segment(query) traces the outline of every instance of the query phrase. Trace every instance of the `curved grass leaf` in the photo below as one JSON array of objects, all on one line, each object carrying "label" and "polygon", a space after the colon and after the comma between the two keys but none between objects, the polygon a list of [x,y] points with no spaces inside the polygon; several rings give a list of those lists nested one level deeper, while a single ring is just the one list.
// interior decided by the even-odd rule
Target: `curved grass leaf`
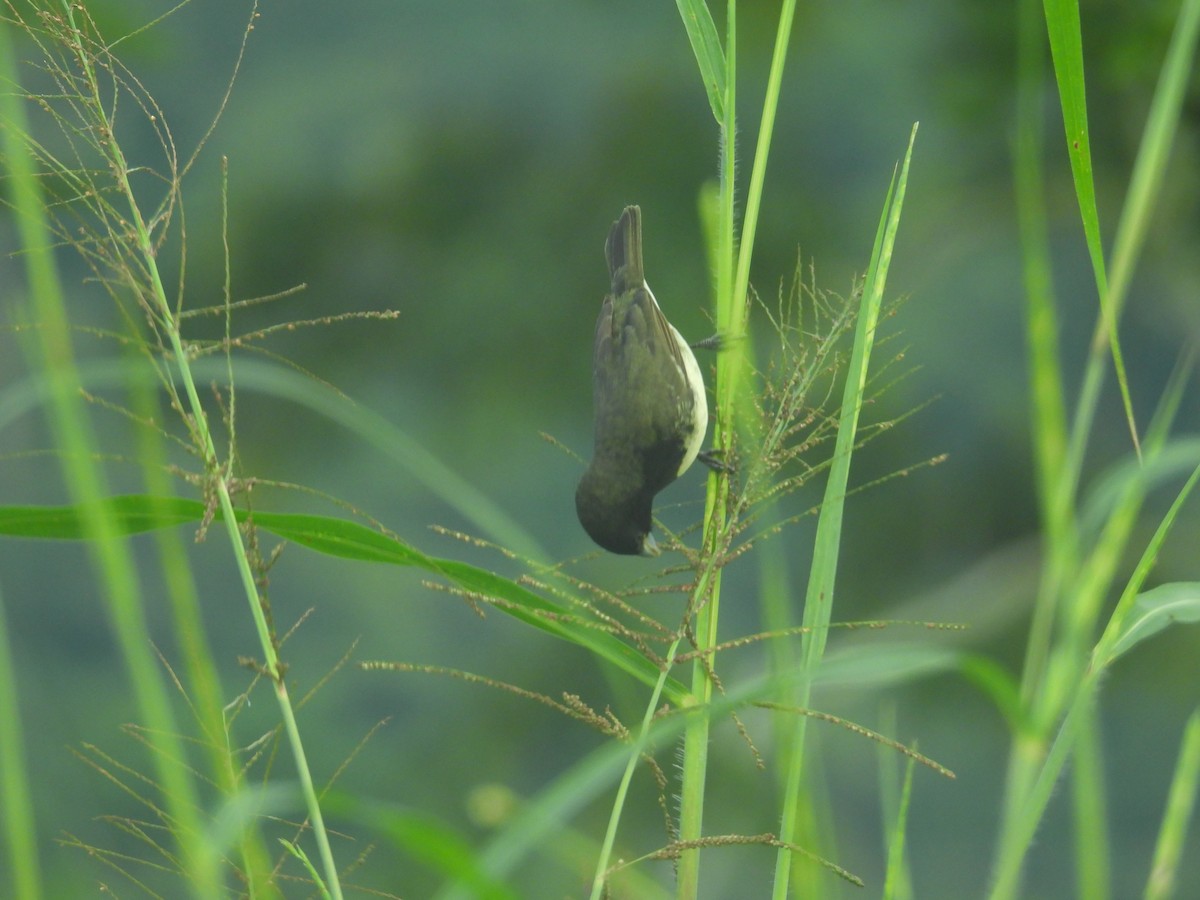
[{"label": "curved grass leaf", "polygon": [[[657,667],[635,649],[607,633],[588,626],[569,609],[551,601],[516,582],[470,564],[427,555],[399,539],[351,521],[327,516],[237,511],[240,523],[252,519],[256,526],[293,543],[324,554],[357,561],[416,567],[440,576],[463,589],[500,600],[496,608],[547,633],[579,645],[651,687],[661,676]],[[123,495],[105,501],[105,510],[119,534],[129,535],[200,521],[206,513],[203,503],[185,498]],[[84,537],[83,517],[78,507],[70,506],[0,506],[0,535],[42,539],[78,540]],[[668,678],[664,691],[673,704],[680,704],[688,692],[677,680]]]},{"label": "curved grass leaf", "polygon": [[1170,439],[1155,453],[1148,438],[1144,462],[1140,463],[1134,456],[1128,456],[1113,465],[1098,478],[1084,500],[1079,517],[1081,533],[1091,539],[1098,535],[1120,505],[1133,483],[1143,495],[1190,472],[1200,457],[1200,437],[1190,436]]},{"label": "curved grass leaf", "polygon": [[852,689],[892,687],[954,670],[960,666],[962,655],[958,650],[934,647],[915,641],[901,642],[878,641],[858,643],[830,652],[823,657],[822,665],[811,679],[811,685],[825,689]]},{"label": "curved grass leaf", "polygon": [[519,895],[481,868],[479,855],[465,837],[450,825],[427,813],[393,804],[367,800],[335,792],[327,797],[326,806],[333,813],[361,823],[381,834],[388,845],[469,888],[472,897],[490,900],[515,900]]},{"label": "curved grass leaf", "polygon": [[[437,458],[407,432],[368,407],[352,403],[332,387],[278,363],[243,357],[233,362],[238,391],[251,390],[304,407],[347,430],[382,453],[427,490],[463,516],[479,532],[529,559],[544,560],[549,556],[536,540],[494,501]],[[80,366],[80,384],[91,390],[157,382],[157,376],[149,368],[128,361],[94,360]],[[49,379],[35,375],[4,386],[0,393],[0,432],[20,417],[48,401]],[[228,370],[223,359],[205,358],[195,361],[191,369],[198,380],[228,384]]]},{"label": "curved grass leaf", "polygon": [[690,41],[708,96],[711,108],[718,124],[724,123],[724,109],[726,89],[725,60],[715,25],[709,10],[703,0],[677,0],[677,5]]},{"label": "curved grass leaf", "polygon": [[[105,502],[104,506],[118,534],[127,536],[196,521],[203,515],[204,509],[200,502],[178,498],[158,498],[135,495],[113,497]],[[79,540],[85,538],[84,519],[81,510],[75,506],[0,506],[0,535],[40,539]]]},{"label": "curved grass leaf", "polygon": [[1083,227],[1096,283],[1101,311],[1100,329],[1107,335],[1126,416],[1134,446],[1140,456],[1140,446],[1117,327],[1117,316],[1109,289],[1096,196],[1088,125],[1081,26],[1078,0],[1045,0],[1044,5],[1049,41],[1062,112],[1067,148]]},{"label": "curved grass leaf", "polygon": [[1162,585],[1144,592],[1137,597],[1124,621],[1124,627],[1105,659],[1106,666],[1141,642],[1175,623],[1200,624],[1200,582],[1177,582]]},{"label": "curved grass leaf", "polygon": [[1019,695],[1019,687],[1011,673],[990,657],[979,654],[971,654],[963,657],[961,664],[961,671],[964,677],[981,690],[1004,716],[1011,732],[1015,734],[1021,734],[1024,727],[1025,717]]}]

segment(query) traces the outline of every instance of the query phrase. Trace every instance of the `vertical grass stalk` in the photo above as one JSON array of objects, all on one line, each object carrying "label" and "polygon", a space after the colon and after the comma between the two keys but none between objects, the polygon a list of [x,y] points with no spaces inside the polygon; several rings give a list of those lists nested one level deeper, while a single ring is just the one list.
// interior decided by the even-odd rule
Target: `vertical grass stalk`
[{"label": "vertical grass stalk", "polygon": [[[734,209],[736,166],[736,65],[737,61],[736,0],[728,0],[727,9],[724,67],[724,94],[713,108],[720,124],[720,156],[716,296],[717,328],[724,335],[737,318],[733,296],[734,261],[737,244]],[[698,840],[703,834],[703,811],[709,737],[709,715],[704,712],[691,715],[684,735],[679,829],[681,841]],[[731,350],[718,355],[714,441],[716,448],[729,448],[733,435],[733,412],[728,401],[733,397],[721,387],[729,381],[732,358],[741,356],[735,340]],[[728,479],[713,472],[708,479],[704,519],[703,552],[710,558],[717,549],[718,535],[725,525]],[[716,643],[720,593],[720,572],[716,571],[711,585],[701,585],[698,577],[692,606],[700,599],[695,632],[700,651]],[[691,900],[698,895],[700,852],[695,849],[683,852],[677,870],[677,898]],[[692,695],[693,703],[706,709],[713,688],[701,654],[693,664]],[[707,603],[701,590],[707,588]]]},{"label": "vertical grass stalk", "polygon": [[[217,896],[220,884],[219,855],[207,851],[197,792],[163,681],[148,638],[138,582],[129,549],[106,514],[107,487],[95,453],[70,343],[70,328],[50,249],[51,243],[26,141],[30,141],[16,92],[3,93],[8,128],[3,129],[19,232],[24,247],[44,367],[51,391],[51,422],[62,451],[68,486],[85,519],[87,542],[107,590],[110,610],[148,734],[154,735],[160,789],[165,799],[167,822],[181,847],[181,866],[192,890],[199,897]],[[165,293],[157,261],[157,250],[129,180],[130,171],[110,120],[97,73],[97,54],[107,54],[106,44],[86,38],[76,16],[87,17],[84,8],[63,2],[60,13],[47,13],[55,41],[61,41],[76,62],[81,95],[69,100],[81,117],[129,210],[128,232],[109,232],[109,239],[127,241],[150,285],[145,305],[166,338],[189,404],[188,426],[199,450],[231,542],[265,658],[265,669],[271,674],[329,888],[334,898],[342,896],[329,844],[272,637],[267,626],[229,492],[229,475],[217,454],[176,319]],[[203,726],[211,739],[218,727],[212,694],[220,690],[211,671],[204,671],[203,648],[185,646],[192,684],[206,696]],[[178,598],[181,583],[170,575],[182,572],[178,562],[168,563],[168,577]],[[2,46],[0,56],[7,67],[12,61],[10,48]],[[16,85],[15,73],[5,72],[7,82]],[[189,615],[178,605],[177,614]]]},{"label": "vertical grass stalk", "polygon": [[[864,284],[853,349],[847,371],[833,458],[818,521],[802,623],[808,630],[802,635],[800,664],[803,677],[796,690],[795,705],[807,708],[813,680],[822,658],[831,619],[848,476],[875,333],[901,213],[917,128],[914,124],[901,170],[889,187]],[[796,718],[779,834],[782,844],[794,843],[803,785],[803,761],[807,717]],[[786,900],[793,852],[782,848],[777,854],[773,900]]]},{"label": "vertical grass stalk", "polygon": [[221,463],[193,377],[179,327],[165,293],[152,240],[128,178],[129,168],[108,120],[91,59],[86,50],[69,4],[66,11],[76,40],[75,50],[83,68],[91,94],[87,99],[104,133],[113,172],[129,208],[136,244],[152,286],[155,311],[168,338],[175,363],[188,400],[193,434],[199,442],[206,472],[214,489],[264,656],[264,667],[271,677],[320,857],[328,891],[337,900],[341,898],[340,883],[300,734],[272,637],[263,611],[254,576],[238,525],[229,488],[229,474]]},{"label": "vertical grass stalk", "polygon": [[1195,806],[1200,782],[1200,708],[1189,717],[1185,727],[1178,760],[1168,795],[1167,807],[1161,825],[1145,894],[1146,900],[1165,900],[1173,894],[1179,863],[1183,856],[1189,822]]},{"label": "vertical grass stalk", "polygon": [[[3,832],[6,838],[7,854],[0,854],[0,871],[7,870],[9,888],[13,897],[35,900],[41,896],[41,881],[36,838],[37,831],[23,747],[24,733],[21,723],[18,693],[2,594],[0,594],[0,795],[3,799]],[[0,52],[4,51],[3,38],[0,38]]]},{"label": "vertical grass stalk", "polygon": [[[203,834],[196,787],[187,768],[186,757],[163,680],[151,647],[138,578],[130,549],[105,511],[106,479],[98,463],[90,422],[79,389],[80,382],[71,343],[70,325],[52,251],[52,241],[26,140],[29,133],[18,92],[6,90],[0,96],[4,155],[8,163],[11,198],[25,262],[33,314],[41,327],[37,329],[36,348],[31,354],[45,374],[52,394],[48,419],[57,444],[61,449],[66,487],[82,513],[89,552],[107,600],[109,614],[128,673],[140,715],[156,747],[153,757],[166,807],[165,812],[180,849],[181,863],[188,872],[191,890],[198,898],[215,896],[219,882],[216,872],[197,863],[202,857]],[[6,23],[0,21],[0,79],[12,86],[18,85]]]}]

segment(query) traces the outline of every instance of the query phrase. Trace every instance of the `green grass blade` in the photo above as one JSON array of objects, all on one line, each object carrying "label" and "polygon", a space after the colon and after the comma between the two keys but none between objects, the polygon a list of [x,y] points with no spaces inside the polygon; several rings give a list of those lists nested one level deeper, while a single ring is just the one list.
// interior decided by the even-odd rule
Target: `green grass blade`
[{"label": "green grass blade", "polygon": [[[239,390],[258,390],[301,405],[343,426],[392,459],[424,487],[478,528],[485,536],[530,559],[545,560],[549,555],[523,526],[492,500],[447,466],[399,427],[371,409],[347,401],[344,395],[300,373],[275,365],[252,360],[236,360],[234,372]],[[224,370],[215,368],[210,374],[206,368],[197,371],[215,378],[224,378]]]},{"label": "green grass blade", "polygon": [[[1114,657],[1114,649],[1129,632],[1128,625],[1135,621],[1134,613],[1139,595],[1184,504],[1200,481],[1200,466],[1197,466],[1180,490],[1143,551],[1107,624],[1093,652],[1093,668],[1104,668]],[[1182,608],[1175,612],[1184,612]]]},{"label": "green grass blade", "polygon": [[279,839],[279,843],[285,848],[286,852],[299,862],[308,874],[310,881],[317,887],[323,900],[332,900],[332,895],[324,884],[318,871],[301,847],[293,842],[283,839]]},{"label": "green grass blade", "polygon": [[[1127,466],[1125,479],[1117,484],[1116,496],[1094,540],[1087,545],[1083,560],[1072,575],[1061,618],[1062,632],[1047,671],[1038,688],[1032,714],[1043,739],[1059,719],[1071,696],[1078,688],[1086,658],[1095,641],[1095,635],[1121,563],[1128,556],[1130,539],[1138,522],[1150,483],[1149,474],[1157,471],[1187,383],[1188,365],[1180,365],[1174,371],[1146,431],[1141,466]],[[1130,580],[1133,593],[1137,592],[1148,572],[1148,568]],[[1186,488],[1176,501],[1176,510],[1190,488]],[[1127,604],[1134,599],[1126,587]],[[1162,539],[1166,522],[1156,540]],[[1145,554],[1141,565],[1147,565]]]},{"label": "green grass blade", "polygon": [[1170,440],[1157,454],[1147,454],[1142,465],[1130,456],[1116,462],[1097,477],[1083,501],[1079,515],[1081,537],[1087,543],[1094,541],[1123,500],[1132,481],[1142,479],[1141,489],[1148,492],[1187,476],[1200,458],[1200,437],[1182,437]]},{"label": "green grass blade", "polygon": [[1128,423],[1134,445],[1140,454],[1140,444],[1117,329],[1117,319],[1110,297],[1096,197],[1088,125],[1081,27],[1077,0],[1045,0],[1044,5],[1047,28],[1062,110],[1067,147],[1085,238],[1092,264],[1101,310],[1101,332],[1107,336]]},{"label": "green grass blade", "polygon": [[1183,854],[1189,822],[1196,803],[1197,792],[1200,787],[1200,708],[1189,717],[1181,744],[1179,757],[1168,795],[1168,800],[1155,849],[1151,870],[1144,896],[1148,900],[1165,900],[1172,896],[1178,866]]},{"label": "green grass blade", "polygon": [[[256,391],[300,405],[347,429],[394,461],[398,467],[462,516],[483,534],[522,556],[537,560],[548,559],[548,554],[520,523],[396,425],[370,409],[350,402],[333,388],[303,374],[277,364],[251,359],[238,359],[233,364],[238,391]],[[33,377],[6,386],[0,393],[0,431],[48,397],[48,385],[45,377]],[[81,383],[94,390],[103,387],[128,387],[155,377],[143,367],[135,367],[124,361],[95,361],[81,368]],[[197,378],[228,386],[228,373],[223,361],[208,359],[198,361],[191,366]]]},{"label": "green grass blade", "polygon": [[1017,683],[1009,671],[989,656],[978,654],[969,654],[962,659],[962,675],[988,697],[999,712],[1003,715],[1012,734],[1019,734],[1023,727],[1024,713]]},{"label": "green grass blade", "polygon": [[726,63],[714,21],[704,0],[677,0],[677,5],[696,59],[713,114],[718,124],[725,122],[726,74]]},{"label": "green grass blade", "polygon": [[0,598],[0,795],[3,799],[3,825],[6,842],[7,855],[0,855],[0,871],[7,871],[11,896],[33,900],[41,896],[41,880],[36,843],[36,824],[29,789],[29,771],[24,759],[23,736],[15,672],[11,656],[9,636],[2,595]]},{"label": "green grass blade", "polygon": [[1023,664],[1023,702],[1029,703],[1047,663],[1060,592],[1056,589],[1076,562],[1076,541],[1073,508],[1079,471],[1064,476],[1074,460],[1068,454],[1067,412],[1059,346],[1059,324],[1055,304],[1043,175],[1045,34],[1040,0],[1020,0],[1018,12],[1017,129],[1014,162],[1014,186],[1025,295],[1025,330],[1028,359],[1030,420],[1035,480],[1046,556]]},{"label": "green grass blade", "polygon": [[[628,744],[611,740],[585,756],[524,805],[488,845],[479,858],[479,869],[493,879],[505,878],[546,840],[553,830],[581,812],[615,780],[626,763],[629,751]],[[750,677],[737,685],[729,685],[726,693],[716,695],[709,707],[689,709],[680,714],[657,718],[648,733],[648,741],[652,746],[664,747],[669,745],[687,725],[689,719],[700,715],[717,722],[755,701],[775,696],[781,687],[781,678],[769,676]],[[472,896],[461,883],[450,885],[436,896],[434,900],[464,900]],[[792,672],[790,678],[798,678],[800,673]]]},{"label": "green grass blade", "polygon": [[[527,803],[486,846],[478,861],[479,869],[492,879],[504,879],[529,855],[548,839],[552,832],[580,812],[615,780],[627,763],[629,748],[623,742],[610,741],[583,757]],[[690,716],[680,715],[657,720],[650,735],[656,743],[662,744],[671,740],[685,727]],[[435,900],[466,900],[473,897],[460,876],[435,896]]]},{"label": "green grass blade", "polygon": [[62,452],[63,474],[69,495],[78,502],[79,520],[90,541],[90,555],[141,718],[156,747],[153,758],[167,816],[180,851],[182,866],[189,872],[191,893],[198,897],[214,897],[219,882],[216,870],[197,864],[203,855],[199,799],[193,778],[183,762],[185,755],[168,692],[151,644],[137,568],[129,548],[105,511],[104,498],[108,493],[105,474],[96,461],[94,436],[79,388],[80,381],[71,340],[71,328],[52,250],[54,246],[27,143],[28,129],[9,35],[10,19],[0,20],[0,107],[0,152],[8,169],[6,181],[29,284],[30,302],[28,317],[37,321],[36,346],[29,355],[31,362],[45,373],[49,386],[48,417],[57,448]]},{"label": "green grass blade", "polygon": [[[744,304],[737,302],[733,290],[737,248],[735,213],[737,74],[737,2],[730,0],[726,6],[726,51],[723,61],[723,80],[719,104],[711,102],[715,86],[706,77],[706,89],[719,126],[719,199],[716,212],[716,278],[715,307],[718,332],[739,336],[744,333]],[[716,537],[726,525],[729,478],[710,476],[706,486],[703,546],[709,549],[705,574],[696,580],[696,597],[706,592],[709,600],[701,605],[694,619],[695,646],[701,651],[717,643],[720,606],[721,569],[713,565]],[[690,717],[684,739],[678,821],[680,840],[694,840],[702,837],[710,726],[706,717]],[[735,340],[730,349],[717,355],[714,421],[712,430],[714,445],[721,450],[733,447],[739,385],[745,361],[743,342]],[[677,867],[676,892],[680,899],[695,897],[699,890],[700,849],[689,849],[682,854]],[[712,696],[713,682],[706,664],[699,658],[691,666],[692,703],[704,706]],[[600,873],[593,883],[593,896],[597,890]],[[627,778],[617,791],[625,791]]]},{"label": "green grass blade", "polygon": [[917,128],[914,126],[899,177],[889,189],[863,291],[853,350],[847,372],[834,455],[817,525],[812,569],[806,593],[803,624],[813,630],[804,635],[802,650],[806,674],[811,679],[819,665],[824,649],[832,607],[850,465],[862,405],[870,358],[904,197]]},{"label": "green grass blade", "polygon": [[747,193],[734,285],[732,316],[728,326],[730,333],[740,335],[745,331],[744,316],[746,307],[745,300],[749,287],[749,276],[770,149],[796,6],[795,0],[784,0],[781,7],[763,107]]},{"label": "green grass blade", "polygon": [[[901,170],[888,189],[864,285],[853,349],[847,371],[834,454],[818,520],[802,624],[812,629],[801,640],[801,667],[806,679],[801,683],[796,700],[798,706],[807,707],[812,682],[821,664],[831,617],[842,528],[842,522],[851,460],[875,334],[901,213],[917,128],[914,124]],[[779,837],[785,843],[793,843],[802,790],[805,717],[799,717],[791,744],[793,752],[786,780]],[[777,855],[773,897],[782,900],[788,896],[792,853],[781,849]]]},{"label": "green grass blade", "polygon": [[1075,702],[1068,711],[1022,804],[1013,822],[1007,823],[1001,834],[993,885],[988,895],[991,900],[1005,900],[1018,897],[1022,865],[1027,848],[1035,836],[1038,825],[1056,787],[1058,779],[1074,747],[1077,731],[1093,703],[1096,678],[1092,676],[1075,695]]},{"label": "green grass blade", "polygon": [[1111,895],[1109,820],[1109,807],[1103,772],[1101,723],[1098,709],[1093,705],[1081,722],[1073,749],[1070,781],[1074,831],[1074,867],[1078,896],[1094,900],[1107,900]]},{"label": "green grass blade", "polygon": [[[571,611],[510,580],[463,562],[429,556],[401,540],[352,521],[325,516],[254,511],[252,518],[257,526],[298,545],[328,555],[358,561],[417,567],[444,577],[465,590],[500,599],[498,609],[552,635],[577,644],[648,685],[656,684],[660,676],[659,669],[635,649],[609,634],[578,622]],[[200,522],[206,511],[201,502],[183,498],[124,495],[110,499],[105,506],[116,529],[126,535],[148,532],[158,528]],[[86,535],[78,507],[0,506],[0,535],[29,538],[78,540]],[[675,704],[682,703],[687,692],[677,680],[668,678],[663,693]],[[239,522],[246,522],[252,515],[241,509],[235,513]]]},{"label": "green grass blade", "polygon": [[891,687],[917,681],[957,670],[962,663],[963,654],[956,650],[933,647],[926,641],[913,640],[909,642],[865,641],[831,651],[826,655],[819,670],[810,683],[825,688],[851,688],[857,690]]},{"label": "green grass blade", "polygon": [[1081,26],[1077,0],[1044,0],[1045,18],[1062,111],[1069,158],[1080,212],[1097,284],[1105,285],[1106,277],[1099,217],[1096,201],[1087,115]]},{"label": "green grass blade", "polygon": [[[1071,687],[1067,712],[1031,787],[1012,821],[1006,823],[1002,831],[996,869],[996,879],[990,896],[995,899],[1016,897],[1020,879],[1021,865],[1065,765],[1077,741],[1079,728],[1086,724],[1094,707],[1101,678],[1109,662],[1116,658],[1113,652],[1132,620],[1136,600],[1184,504],[1200,480],[1199,465],[1181,489],[1142,553],[1108,622],[1091,655],[1092,663]],[[1151,427],[1147,446],[1151,451],[1159,441]]]},{"label": "green grass blade", "polygon": [[[106,505],[115,529],[124,536],[148,532],[158,528],[198,521],[196,513],[203,514],[203,505],[196,501],[179,498],[156,498],[135,495],[110,498]],[[83,540],[87,535],[84,520],[80,509],[75,506],[30,506],[16,505],[0,507],[0,535],[38,539]]]},{"label": "green grass blade", "polygon": [[1174,624],[1200,624],[1200,582],[1181,582],[1160,585],[1137,596],[1124,620],[1121,628],[1102,663],[1106,667],[1138,644]]},{"label": "green grass blade", "polygon": [[[239,798],[245,794],[242,768],[230,741],[231,725],[225,716],[225,697],[215,657],[203,620],[202,601],[186,539],[180,529],[160,528],[153,533],[162,575],[164,594],[172,611],[175,642],[182,657],[181,682],[200,735],[204,754],[209,761],[208,776],[225,798]],[[273,864],[254,816],[237,821],[239,832],[236,841],[241,871],[249,896],[268,896],[271,892],[270,883]],[[136,453],[146,494],[164,496],[174,489],[164,434],[155,428],[136,429]],[[163,421],[157,382],[153,380],[143,360],[135,360],[130,352],[130,371],[141,371],[148,377],[127,379],[126,387],[130,398],[130,408],[141,421]],[[86,381],[90,373],[81,371]]]},{"label": "green grass blade", "polygon": [[379,834],[392,849],[416,860],[449,879],[453,877],[470,890],[470,896],[482,900],[516,900],[517,894],[480,868],[476,851],[463,835],[443,821],[427,813],[393,804],[341,794],[329,794],[324,803],[331,812],[345,819],[357,822]]},{"label": "green grass blade", "polygon": [[[907,762],[894,820],[890,823],[885,881],[882,896],[887,900],[903,900],[912,896],[910,875],[905,853],[908,814],[911,798],[913,774],[916,763],[910,756]],[[887,748],[881,747],[878,753],[890,755],[891,751]]]},{"label": "green grass blade", "polygon": [[1042,160],[1044,142],[1042,90],[1044,58],[1042,26],[1035,6],[1040,0],[1021,0],[1017,82],[1017,131],[1014,162],[1015,191],[1026,302],[1026,337],[1029,354],[1030,389],[1036,470],[1043,523],[1063,529],[1070,510],[1055,510],[1053,489],[1066,458],[1067,422],[1058,341],[1059,330],[1053,290],[1053,280],[1044,196],[1045,191]]}]

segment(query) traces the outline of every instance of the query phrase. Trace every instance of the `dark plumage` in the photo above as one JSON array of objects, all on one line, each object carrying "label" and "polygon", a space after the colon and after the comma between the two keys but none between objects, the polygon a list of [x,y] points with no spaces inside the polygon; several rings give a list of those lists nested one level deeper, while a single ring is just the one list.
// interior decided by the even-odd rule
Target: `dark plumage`
[{"label": "dark plumage", "polygon": [[707,429],[707,402],[701,372],[690,347],[664,316],[644,279],[640,208],[629,205],[610,229],[605,249],[611,280],[611,292],[605,297],[596,326],[593,363],[594,422],[594,455],[578,486],[575,505],[583,527],[598,545],[617,554],[658,555],[659,551],[650,533],[653,497],[686,470],[696,458]]}]

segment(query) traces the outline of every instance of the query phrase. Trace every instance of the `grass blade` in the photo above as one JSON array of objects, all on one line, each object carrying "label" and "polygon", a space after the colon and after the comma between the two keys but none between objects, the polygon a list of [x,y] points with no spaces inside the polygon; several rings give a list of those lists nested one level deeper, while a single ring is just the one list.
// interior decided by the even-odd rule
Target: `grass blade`
[{"label": "grass blade", "polygon": [[1044,26],[1039,0],[1020,0],[1017,71],[1017,129],[1014,164],[1014,183],[1025,295],[1025,328],[1028,359],[1031,436],[1045,557],[1034,615],[1029,630],[1022,677],[1023,702],[1029,704],[1048,659],[1059,596],[1055,587],[1076,564],[1076,530],[1073,507],[1079,472],[1071,469],[1064,384],[1059,346],[1059,323],[1055,302],[1043,174],[1044,134],[1043,86],[1045,61]]},{"label": "grass blade", "polygon": [[380,834],[395,851],[420,862],[450,879],[454,878],[470,889],[472,897],[481,900],[516,900],[517,894],[498,880],[482,871],[473,844],[456,829],[430,814],[398,805],[339,793],[329,795],[325,803],[333,813],[350,820],[360,822]]},{"label": "grass blade", "polygon": [[[876,327],[900,218],[917,129],[914,124],[901,171],[889,187],[865,281],[851,358],[848,366],[834,454],[818,520],[802,624],[811,629],[801,640],[801,666],[805,676],[794,702],[796,706],[808,707],[811,684],[823,655],[831,616],[849,471]],[[779,839],[785,844],[793,844],[802,788],[805,717],[799,717],[790,743],[794,750],[786,781]],[[792,853],[781,849],[777,856],[773,897],[780,900],[788,895]]]},{"label": "grass blade", "polygon": [[1200,624],[1200,582],[1164,584],[1138,595],[1123,623],[1121,630],[1103,661],[1105,668],[1138,644],[1175,623]]},{"label": "grass blade", "polygon": [[41,896],[41,880],[36,843],[36,825],[29,789],[29,772],[24,758],[23,739],[15,671],[12,660],[3,600],[0,596],[0,787],[0,794],[3,798],[3,824],[8,853],[6,868],[9,873],[9,886],[14,897],[36,898]]},{"label": "grass blade", "polygon": [[1184,731],[1179,757],[1168,795],[1168,802],[1161,826],[1149,878],[1144,895],[1147,900],[1165,900],[1172,895],[1176,873],[1185,843],[1190,818],[1195,807],[1197,792],[1200,787],[1200,708],[1190,716]]},{"label": "grass blade", "polygon": [[726,63],[714,22],[707,6],[703,0],[677,0],[677,5],[696,59],[714,116],[718,124],[725,122],[726,77],[725,73]]},{"label": "grass blade", "polygon": [[1088,126],[1081,26],[1077,0],[1045,0],[1044,6],[1048,33],[1062,111],[1068,152],[1082,222],[1100,302],[1101,318],[1098,333],[1107,335],[1129,428],[1135,448],[1140,456],[1140,444],[1117,329],[1117,318],[1110,295],[1095,190]]},{"label": "grass blade", "polygon": [[[887,900],[901,900],[912,896],[910,875],[905,853],[908,813],[911,799],[913,774],[915,767],[915,760],[910,757],[905,767],[904,777],[894,818],[889,829],[888,851],[885,882],[882,896]],[[885,748],[880,748],[880,754],[888,752]]]},{"label": "grass blade", "polygon": [[[235,511],[238,522],[251,520],[259,527],[293,543],[321,553],[350,560],[416,567],[443,577],[467,591],[499,599],[498,609],[543,631],[583,647],[646,684],[655,685],[662,674],[651,661],[623,641],[579,621],[572,611],[513,581],[466,563],[427,555],[397,538],[349,520],[317,515]],[[203,521],[206,510],[201,502],[183,498],[124,495],[108,500],[106,507],[114,527],[125,536],[165,527]],[[78,507],[0,506],[0,535],[46,539],[77,540],[85,536],[83,519]],[[682,703],[687,692],[678,680],[667,678],[663,694],[675,704]]]},{"label": "grass blade", "polygon": [[48,417],[57,447],[62,451],[63,474],[69,494],[76,502],[81,530],[90,538],[90,559],[98,580],[143,724],[154,734],[159,751],[152,755],[183,865],[189,872],[193,896],[214,897],[218,883],[217,871],[197,863],[203,856],[199,802],[195,783],[182,761],[185,757],[169,696],[151,646],[139,575],[129,547],[106,514],[104,499],[108,493],[104,472],[96,462],[94,431],[78,389],[80,383],[65,300],[53,252],[54,244],[30,151],[29,134],[9,34],[10,21],[7,17],[0,22],[0,80],[6,87],[0,94],[0,151],[7,168],[7,186],[29,284],[30,316],[40,324],[30,360],[47,374],[50,392]]},{"label": "grass blade", "polygon": [[1197,467],[1177,495],[1143,552],[1104,631],[1091,654],[1092,663],[1071,689],[1068,710],[1030,789],[1024,796],[1019,810],[1011,822],[1006,822],[1002,832],[997,862],[995,883],[989,896],[996,900],[1017,896],[1022,863],[1064,767],[1077,741],[1080,727],[1085,726],[1093,712],[1101,678],[1121,638],[1128,633],[1127,625],[1132,619],[1136,599],[1184,503],[1200,480],[1200,467]]}]

